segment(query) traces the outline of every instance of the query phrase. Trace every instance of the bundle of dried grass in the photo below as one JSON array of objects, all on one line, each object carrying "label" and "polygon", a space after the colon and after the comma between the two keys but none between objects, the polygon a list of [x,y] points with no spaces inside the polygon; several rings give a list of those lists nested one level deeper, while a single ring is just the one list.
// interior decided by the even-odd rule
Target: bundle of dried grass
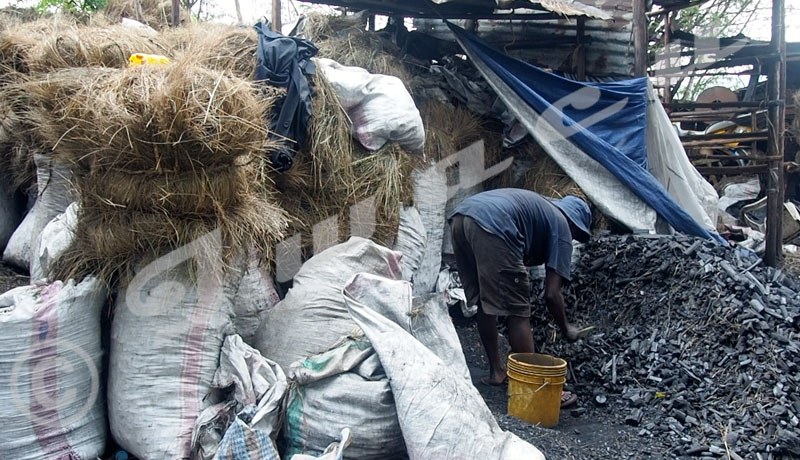
[{"label": "bundle of dried grass", "polygon": [[87,170],[149,171],[158,173],[192,171],[196,168],[236,165],[239,159],[268,148],[263,116],[272,102],[264,98],[252,82],[236,78],[185,61],[163,66],[139,66],[121,70],[94,68],[71,69],[48,74],[45,78],[30,85],[30,91],[39,106],[43,137],[49,145],[78,162]]},{"label": "bundle of dried grass", "polygon": [[224,263],[231,264],[242,255],[251,251],[269,260],[274,246],[282,238],[286,223],[285,212],[260,194],[246,196],[240,205],[213,216],[177,216],[160,212],[139,212],[113,208],[99,203],[82,200],[75,237],[69,248],[53,263],[51,275],[57,279],[82,278],[89,275],[94,275],[110,284],[117,278],[129,278],[140,264],[145,264],[180,247],[218,230],[222,247],[210,248],[220,254]]},{"label": "bundle of dried grass", "polygon": [[[104,15],[112,22],[118,22],[123,18],[130,18],[144,23],[157,30],[163,29],[169,27],[172,22],[172,2],[169,0],[108,0],[103,10]],[[181,16],[182,23],[190,16],[187,10],[182,7]]]},{"label": "bundle of dried grass", "polygon": [[[354,165],[356,179],[354,193],[356,200],[353,204],[363,203],[367,200],[374,200],[375,232],[372,239],[378,243],[390,247],[394,242],[397,235],[399,220],[399,210],[405,206],[410,206],[414,205],[412,173],[416,167],[420,165],[420,160],[404,151],[399,146],[392,144],[369,156],[356,161]],[[372,223],[372,215],[368,213],[350,213],[349,228],[368,228]]]},{"label": "bundle of dried grass", "polygon": [[379,33],[367,31],[362,17],[358,15],[348,16],[337,16],[314,14],[308,17],[305,30],[305,35],[316,44],[319,49],[318,56],[332,59],[343,65],[361,67],[372,73],[390,75],[400,78],[407,86],[413,76],[402,62],[400,49],[385,36]]},{"label": "bundle of dried grass", "polygon": [[129,66],[129,58],[133,53],[169,54],[169,48],[156,33],[144,29],[115,25],[101,27],[72,25],[60,28],[42,37],[30,51],[28,61],[29,71],[45,73],[64,68],[98,66],[103,67],[124,68]]},{"label": "bundle of dried grass", "polygon": [[425,152],[427,156],[433,160],[438,161],[468,146],[481,138],[483,131],[481,121],[475,114],[462,106],[457,106],[436,101],[427,101],[422,104],[420,111],[426,130]]},{"label": "bundle of dried grass", "polygon": [[43,18],[33,22],[23,23],[10,28],[0,33],[0,84],[5,83],[4,73],[11,72],[17,72],[28,73],[31,54],[36,45],[46,37],[64,27],[68,27],[74,23],[68,16],[53,16],[51,17]]},{"label": "bundle of dried grass", "polygon": [[123,209],[130,212],[158,212],[174,217],[211,217],[225,214],[226,210],[236,208],[244,204],[248,195],[257,195],[259,191],[253,190],[254,178],[253,164],[245,167],[206,169],[171,174],[119,172],[115,170],[98,171],[88,180],[81,183],[80,192],[83,202],[92,205]]},{"label": "bundle of dried grass", "polygon": [[55,72],[29,86],[37,105],[43,133],[54,153],[72,162],[76,185],[82,199],[76,240],[54,267],[54,276],[63,279],[94,274],[110,282],[117,275],[128,276],[136,264],[149,261],[219,228],[226,262],[234,260],[245,251],[253,251],[269,259],[273,247],[282,237],[287,224],[285,213],[276,204],[269,184],[261,181],[262,152],[269,147],[263,117],[271,102],[263,98],[253,83],[187,62],[178,62],[164,66],[142,66],[119,70],[88,68]]},{"label": "bundle of dried grass", "polygon": [[335,241],[344,241],[356,232],[360,236],[369,237],[380,244],[391,245],[396,237],[400,208],[413,202],[411,172],[416,164],[416,159],[395,145],[389,145],[374,153],[369,153],[356,146],[349,130],[349,121],[335,93],[323,76],[319,74],[315,77],[316,93],[314,98],[308,144],[295,156],[295,166],[287,172],[275,176],[276,187],[280,192],[278,199],[292,220],[290,233],[302,233],[305,247],[310,250],[315,226],[325,221],[337,230]]},{"label": "bundle of dried grass", "polygon": [[391,145],[354,161],[352,182],[345,188],[328,187],[318,188],[313,185],[314,160],[308,155],[300,154],[292,171],[279,175],[276,179],[276,188],[280,191],[278,198],[280,205],[288,213],[291,220],[289,234],[301,233],[308,256],[313,242],[315,227],[324,222],[330,223],[329,227],[336,228],[335,242],[342,242],[355,235],[369,238],[382,245],[391,246],[396,239],[399,222],[399,210],[404,206],[413,206],[413,185],[410,175],[419,161],[396,145]]},{"label": "bundle of dried grass", "polygon": [[308,146],[306,150],[310,154],[312,170],[313,186],[318,191],[348,189],[354,182],[354,173],[352,165],[354,159],[355,143],[350,132],[351,122],[334,89],[321,72],[317,72],[313,80],[316,93],[312,101],[312,118],[308,131]]},{"label": "bundle of dried grass", "polygon": [[358,32],[366,31],[367,21],[367,16],[363,14],[337,15],[332,15],[316,13],[311,13],[306,17],[303,29],[303,35],[310,40],[316,43],[330,39],[347,35]]},{"label": "bundle of dried grass", "polygon": [[6,82],[0,86],[0,167],[5,173],[6,180],[10,180],[10,189],[26,192],[35,186],[35,166],[33,160],[33,154],[42,151],[43,147],[38,135],[38,126],[35,118],[30,110],[31,100],[26,88],[29,77],[17,72],[9,72],[4,75]]},{"label": "bundle of dried grass", "polygon": [[8,6],[0,9],[0,31],[4,31],[18,26],[23,23],[32,22],[40,18],[42,16],[33,8],[25,8],[14,6]]},{"label": "bundle of dried grass", "polygon": [[164,40],[171,45],[171,54],[178,59],[190,59],[207,68],[222,71],[229,71],[240,78],[252,79],[254,75],[258,38],[256,31],[251,27],[232,26],[220,24],[207,24],[191,24],[185,27],[176,28],[163,32]]},{"label": "bundle of dried grass", "polygon": [[586,196],[580,188],[558,165],[552,158],[543,151],[539,145],[532,141],[528,141],[522,147],[517,150],[522,158],[532,159],[531,167],[525,174],[522,180],[523,188],[534,191],[545,196],[556,198],[561,198],[568,195],[574,195],[586,200]]}]

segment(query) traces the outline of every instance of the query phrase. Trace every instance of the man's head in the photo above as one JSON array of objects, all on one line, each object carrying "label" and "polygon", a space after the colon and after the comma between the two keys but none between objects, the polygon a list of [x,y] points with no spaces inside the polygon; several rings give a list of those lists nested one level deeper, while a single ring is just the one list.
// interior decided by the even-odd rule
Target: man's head
[{"label": "man's head", "polygon": [[562,211],[570,224],[573,239],[585,244],[591,237],[591,233],[590,228],[592,220],[591,212],[589,206],[584,200],[572,195],[568,195],[561,199],[552,201],[552,204]]}]

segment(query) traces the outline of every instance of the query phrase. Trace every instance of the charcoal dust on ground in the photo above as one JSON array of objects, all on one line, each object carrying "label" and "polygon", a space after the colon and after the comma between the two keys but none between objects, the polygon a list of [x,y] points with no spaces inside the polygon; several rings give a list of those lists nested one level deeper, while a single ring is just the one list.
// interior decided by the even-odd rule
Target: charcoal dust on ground
[{"label": "charcoal dust on ground", "polygon": [[604,236],[585,245],[573,270],[573,281],[565,291],[569,318],[581,327],[594,327],[588,335],[573,344],[559,338],[542,301],[535,301],[531,318],[537,351],[564,358],[569,362],[566,388],[579,396],[578,406],[562,411],[559,426],[553,430],[536,428],[505,415],[506,387],[488,387],[477,382],[487,368],[474,322],[453,313],[474,380],[503,427],[540,446],[545,453],[560,458],[590,459],[613,458],[721,458],[786,459],[800,456],[800,398],[795,391],[800,375],[797,363],[800,310],[800,285],[796,276],[763,266],[753,254],[691,237],[627,236]]}]

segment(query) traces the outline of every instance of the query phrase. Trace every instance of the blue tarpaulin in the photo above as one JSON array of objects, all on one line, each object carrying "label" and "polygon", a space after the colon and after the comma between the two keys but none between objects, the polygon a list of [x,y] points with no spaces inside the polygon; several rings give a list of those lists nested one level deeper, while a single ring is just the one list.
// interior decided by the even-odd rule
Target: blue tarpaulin
[{"label": "blue tarpaulin", "polygon": [[645,144],[647,99],[647,79],[641,78],[610,83],[588,83],[569,80],[507,55],[495,49],[475,35],[448,22],[448,25],[472,59],[479,59],[524,101],[553,125],[570,141],[608,170],[679,232],[724,242],[721,237],[706,230],[681,208],[662,185],[647,169]]}]

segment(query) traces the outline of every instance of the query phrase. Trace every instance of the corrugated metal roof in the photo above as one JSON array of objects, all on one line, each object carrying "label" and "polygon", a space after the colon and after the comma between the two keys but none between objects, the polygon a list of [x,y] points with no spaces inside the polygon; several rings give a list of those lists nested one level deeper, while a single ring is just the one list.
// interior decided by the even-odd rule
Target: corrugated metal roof
[{"label": "corrugated metal roof", "polygon": [[438,4],[453,4],[476,5],[480,4],[487,5],[493,5],[500,9],[519,8],[523,8],[527,6],[539,6],[544,10],[555,13],[572,16],[585,16],[600,19],[611,19],[610,15],[602,10],[593,6],[574,0],[530,0],[526,1],[512,0],[432,0]]},{"label": "corrugated metal roof", "polygon": [[355,9],[367,9],[384,14],[414,17],[436,17],[440,16],[449,18],[486,17],[512,8],[518,11],[528,11],[532,13],[546,13],[552,16],[581,16],[599,19],[609,19],[610,15],[602,9],[588,2],[576,0],[431,0],[405,0],[401,2],[390,0],[303,0],[312,3],[319,3],[347,7]]},{"label": "corrugated metal roof", "polygon": [[[478,35],[514,56],[541,66],[557,69],[571,56],[577,41],[577,20],[573,18],[541,21],[499,20],[479,20],[476,31]],[[612,19],[607,20],[585,19],[585,38],[590,42],[585,45],[587,74],[632,76],[634,58],[632,36],[632,3],[628,0],[581,0],[583,4],[601,9],[610,15]],[[428,19],[414,19],[416,29],[439,38],[453,40],[451,32],[440,20]],[[464,21],[452,21],[460,25],[464,26]]]}]

